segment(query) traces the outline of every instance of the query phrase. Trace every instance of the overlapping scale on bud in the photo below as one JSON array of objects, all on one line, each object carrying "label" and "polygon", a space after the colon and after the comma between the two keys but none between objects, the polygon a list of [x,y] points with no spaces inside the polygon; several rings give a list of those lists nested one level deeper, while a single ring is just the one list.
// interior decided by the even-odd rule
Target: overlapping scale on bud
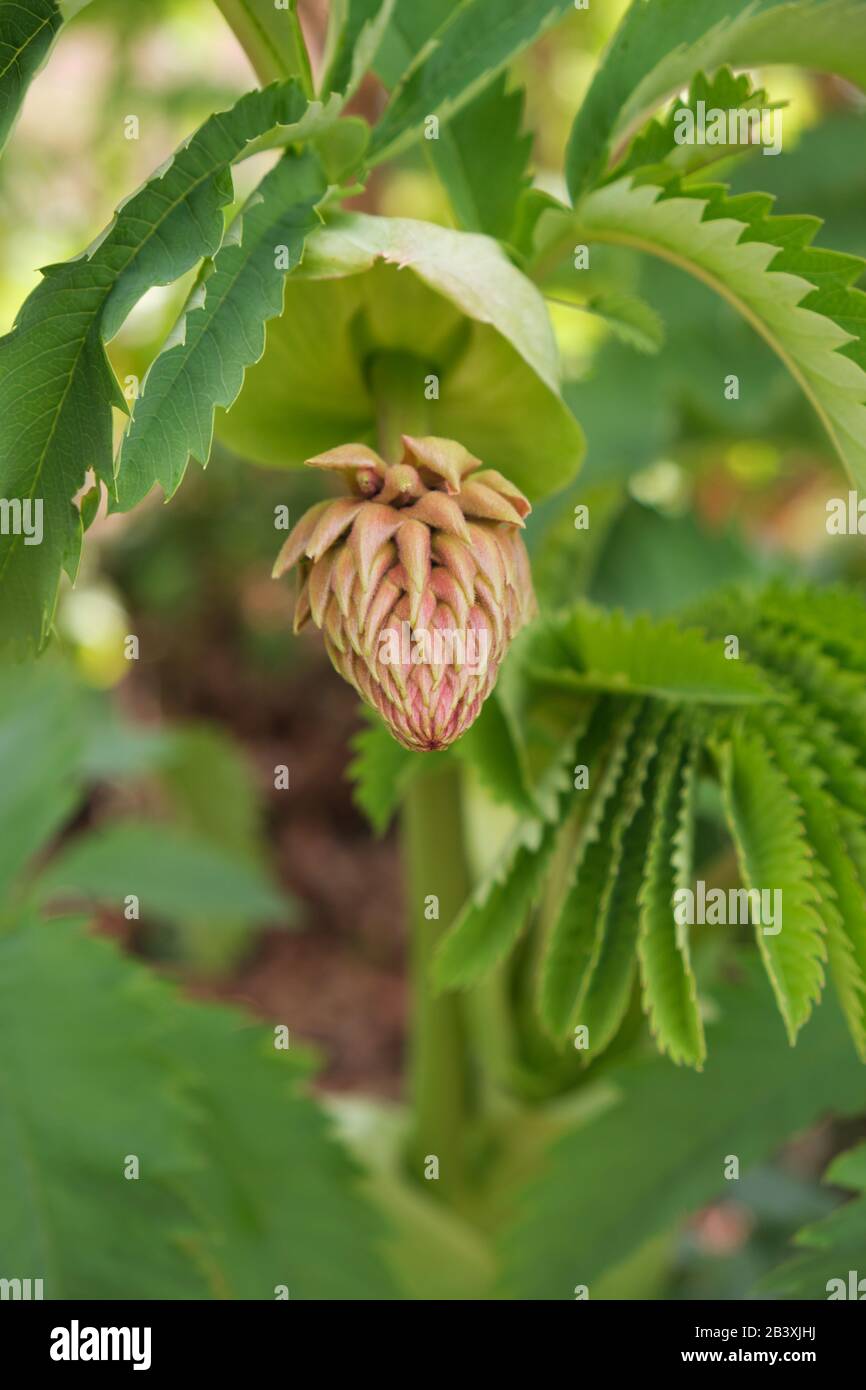
[{"label": "overlapping scale on bud", "polygon": [[384,718],[396,738],[409,749],[430,750],[447,747],[472,725],[494,684],[501,661],[515,633],[536,611],[529,562],[520,532],[530,508],[527,499],[499,472],[487,468],[456,441],[435,437],[403,437],[403,460],[390,465],[364,444],[347,444],[307,461],[312,466],[343,474],[350,495],[315,505],[299,521],[284,544],[274,567],[275,578],[297,565],[301,582],[293,621],[296,633],[311,620],[322,632],[333,665]]}]

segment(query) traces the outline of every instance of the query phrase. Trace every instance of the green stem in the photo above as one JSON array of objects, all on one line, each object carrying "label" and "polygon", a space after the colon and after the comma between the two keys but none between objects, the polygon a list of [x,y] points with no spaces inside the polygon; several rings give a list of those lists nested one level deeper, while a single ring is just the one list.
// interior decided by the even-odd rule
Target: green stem
[{"label": "green stem", "polygon": [[410,1051],[409,1075],[412,1117],[407,1156],[412,1174],[422,1179],[431,1157],[438,1158],[438,1184],[430,1188],[452,1202],[465,1186],[466,1140],[472,1109],[466,1029],[461,996],[454,994],[435,995],[431,985],[431,964],[436,945],[469,895],[471,881],[465,855],[465,841],[458,767],[445,760],[440,768],[433,762],[429,773],[412,781],[403,808],[403,839],[408,891],[413,993],[413,1029]]},{"label": "green stem", "polygon": [[[471,1111],[471,1087],[463,1000],[455,994],[435,995],[431,983],[432,958],[438,941],[465,902],[471,888],[464,827],[459,768],[445,755],[427,754],[423,772],[412,781],[404,803],[402,821],[409,924],[413,1010],[408,1083],[411,1113],[407,1160],[412,1175],[422,1181],[433,1157],[438,1160],[438,1181],[429,1181],[429,1192],[453,1203],[465,1187],[466,1139]],[[407,353],[381,352],[368,363],[368,381],[376,402],[379,452],[388,462],[399,462],[403,452],[401,434],[427,434],[429,409],[425,396],[425,379],[428,369],[422,360]]]}]

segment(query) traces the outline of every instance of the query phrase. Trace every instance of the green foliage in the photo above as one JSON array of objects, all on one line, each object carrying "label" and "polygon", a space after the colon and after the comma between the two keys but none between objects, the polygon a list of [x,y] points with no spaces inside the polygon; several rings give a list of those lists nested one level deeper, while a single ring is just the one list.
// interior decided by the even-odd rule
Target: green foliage
[{"label": "green foliage", "polygon": [[[762,1281],[758,1292],[765,1296],[790,1299],[863,1298],[862,1271],[863,1250],[866,1246],[866,1143],[835,1158],[824,1176],[828,1182],[857,1194],[826,1218],[801,1230],[794,1241],[803,1251]],[[849,1274],[854,1271],[853,1285]]]},{"label": "green foliage", "polygon": [[367,727],[353,737],[352,743],[354,757],[347,770],[347,775],[353,783],[354,801],[364,813],[378,835],[384,834],[412,780],[426,765],[426,755],[411,752],[396,742],[377,715],[365,709],[364,714]]},{"label": "green foliage", "polygon": [[422,136],[425,119],[432,115],[451,116],[479,93],[510,61],[573,8],[571,0],[471,0],[454,8],[418,55],[393,92],[390,103],[374,130],[369,153],[372,164],[392,157]]},{"label": "green foliage", "polygon": [[501,75],[440,130],[438,140],[428,143],[430,158],[447,191],[459,226],[468,231],[484,233],[507,241],[514,223],[519,196],[528,183],[527,167],[532,147],[532,135],[520,133],[523,120],[524,94],[521,90],[509,91],[505,75]]},{"label": "green foliage", "polygon": [[36,881],[35,891],[44,902],[59,900],[105,905],[122,912],[125,897],[131,893],[139,898],[142,913],[170,919],[189,917],[209,919],[236,915],[250,922],[267,923],[285,921],[286,905],[262,873],[242,858],[230,859],[224,851],[198,835],[150,823],[127,820],[119,825],[90,833],[59,853]]},{"label": "green foliage", "polygon": [[[446,935],[436,963],[440,986],[466,985],[484,975],[516,942],[540,902],[544,956],[537,995],[542,1022],[555,1039],[566,1039],[576,1024],[598,1023],[588,1042],[592,1058],[608,1047],[626,1011],[637,953],[644,1007],[658,1046],[676,1061],[700,1067],[704,1057],[701,1011],[690,957],[695,931],[674,908],[679,890],[694,890],[698,779],[717,776],[744,888],[779,892],[783,915],[768,921],[750,898],[749,916],[791,1043],[821,997],[827,959],[856,1045],[863,1052],[866,932],[866,843],[861,820],[866,780],[854,761],[863,748],[866,660],[859,637],[866,611],[852,596],[839,614],[825,594],[771,588],[761,597],[713,597],[694,611],[705,632],[580,608],[542,629],[520,652],[524,677],[536,693],[526,707],[530,724],[544,705],[543,691],[600,695],[595,714],[572,750],[574,765],[588,768],[588,789],[575,792],[563,781],[546,820],[523,817],[501,859]],[[842,640],[859,653],[860,670],[845,673],[831,654]],[[725,660],[725,641],[739,633],[741,659]]]},{"label": "green foliage", "polygon": [[[636,175],[616,181],[587,195],[578,212],[579,237],[626,243],[667,259],[708,282],[740,310],[788,366],[808,396],[854,480],[866,480],[866,337],[866,294],[852,287],[865,265],[857,258],[812,247],[820,219],[772,216],[772,198],[759,194],[730,197],[723,187],[686,184],[674,177],[662,186]],[[646,172],[646,179],[657,179],[657,166]]]},{"label": "green foliage", "polygon": [[718,991],[713,1001],[719,1018],[708,1029],[708,1058],[704,1074],[672,1068],[661,1058],[634,1063],[609,1074],[617,1096],[598,1118],[588,1120],[554,1142],[538,1172],[512,1194],[517,1214],[502,1238],[504,1257],[503,1293],[517,1299],[573,1299],[575,1284],[589,1284],[591,1298],[596,1280],[678,1219],[730,1189],[724,1174],[727,1155],[737,1154],[742,1170],[774,1150],[787,1136],[810,1125],[829,1109],[852,1113],[863,1103],[862,1067],[845,1043],[844,1028],[832,1005],[822,1008],[794,1053],[787,1046],[768,1005],[768,991],[753,971],[743,979]]},{"label": "green foliage", "polygon": [[[273,1299],[277,1285],[289,1284],[291,1299],[389,1297],[394,1289],[374,1248],[381,1235],[379,1222],[357,1193],[356,1170],[330,1137],[318,1108],[300,1092],[309,1064],[294,1051],[279,1052],[236,1014],[184,1003],[150,972],[120,956],[112,945],[86,936],[79,923],[24,918],[0,935],[0,1041],[7,1064],[0,1100],[0,1159],[7,1177],[0,1199],[6,1265],[43,1279],[46,1298],[195,1298],[218,1297]],[[124,1178],[130,1156],[139,1159],[139,1178]]]},{"label": "green foliage", "polygon": [[309,60],[297,12],[297,0],[290,0],[287,5],[276,6],[272,0],[215,0],[249,57],[262,84],[296,78],[308,97],[312,97],[312,78]]},{"label": "green foliage", "polygon": [[261,182],[230,229],[209,270],[199,279],[181,320],[147,374],[119,454],[115,507],[130,510],[157,481],[169,499],[181,482],[190,454],[205,466],[211,452],[214,408],[231,406],[242,386],[245,370],[262,356],[265,345],[265,323],[282,311],[284,276],[299,262],[306,237],[316,224],[315,207],[327,190],[318,162],[309,152],[295,159],[287,154]]},{"label": "green foliage", "polygon": [[121,207],[110,227],[84,257],[50,268],[20,310],[14,329],[0,341],[0,489],[5,497],[44,499],[44,538],[40,545],[26,546],[16,533],[0,537],[0,644],[42,645],[51,623],[61,568],[75,573],[81,538],[80,518],[71,500],[84,481],[88,466],[114,491],[111,406],[126,407],[102,345],[116,333],[131,308],[148,288],[176,280],[204,256],[214,255],[223,238],[223,208],[233,199],[229,166],[252,140],[276,126],[299,123],[307,104],[297,84],[290,82],[246,95],[229,112],[213,115],[158,173]]},{"label": "green foliage", "polygon": [[782,62],[839,74],[866,87],[866,6],[859,0],[634,0],[596,73],[572,129],[566,157],[566,176],[572,199],[576,201],[603,172],[615,143],[669,94],[687,85],[696,73],[728,64],[742,68]]},{"label": "green foliage", "polygon": [[52,44],[62,25],[62,18],[56,0],[5,0],[0,5],[0,150],[8,139],[16,116],[30,83],[49,53]]},{"label": "green foliage", "polygon": [[320,87],[323,94],[340,91],[347,100],[354,92],[374,59],[394,9],[395,0],[333,0],[329,7],[328,26]]},{"label": "green foliage", "polygon": [[409,358],[422,400],[430,373],[439,379],[439,397],[426,405],[431,430],[459,440],[482,460],[491,460],[533,499],[561,487],[576,474],[583,452],[583,433],[560,396],[558,351],[542,296],[491,238],[467,234],[413,219],[338,213],[308,238],[301,268],[286,280],[284,315],[270,325],[265,356],[248,374],[243,393],[229,413],[217,419],[217,434],[244,456],[272,466],[293,467],[342,441],[377,444],[377,404],[369,377],[369,360],[378,352],[401,352]]}]

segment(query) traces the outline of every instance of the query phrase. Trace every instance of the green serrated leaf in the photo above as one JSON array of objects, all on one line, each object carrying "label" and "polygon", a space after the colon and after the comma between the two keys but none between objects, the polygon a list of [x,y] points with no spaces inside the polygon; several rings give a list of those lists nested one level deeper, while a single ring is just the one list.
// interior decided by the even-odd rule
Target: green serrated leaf
[{"label": "green serrated leaf", "polygon": [[757,941],[792,1045],[821,993],[824,980],[823,962],[827,954],[824,925],[819,914],[820,900],[812,868],[813,852],[804,832],[802,804],[770,752],[765,740],[755,732],[735,732],[718,752],[726,813],[745,888],[781,895],[781,912],[770,927],[754,919]]},{"label": "green serrated leaf", "polygon": [[764,712],[760,717],[760,726],[775,760],[802,805],[805,832],[815,851],[812,872],[819,898],[819,913],[826,927],[829,965],[851,1033],[862,1059],[866,1062],[866,886],[859,876],[856,860],[849,851],[844,816],[827,790],[826,781],[800,731],[778,717]]},{"label": "green serrated leaf", "polygon": [[[539,982],[539,1011],[542,1022],[554,1038],[563,1038],[584,998],[598,959],[604,931],[607,886],[615,875],[621,840],[614,830],[622,806],[633,807],[631,777],[627,778],[624,792],[621,787],[632,733],[642,710],[639,702],[625,707],[607,739],[588,765],[590,786],[580,796],[589,795],[588,805],[573,813],[578,817],[574,843],[570,848],[571,874],[545,946]],[[578,759],[584,755],[578,746]]]},{"label": "green serrated leaf", "polygon": [[[201,1155],[193,1140],[194,1111],[172,1075],[165,1040],[169,1003],[166,988],[103,941],[87,937],[80,924],[69,921],[44,922],[25,916],[15,928],[0,933],[0,1046],[4,1060],[0,1097],[0,1165],[6,1177],[0,1193],[4,1273],[44,1280],[45,1299],[175,1299],[208,1297],[207,1283],[186,1252],[198,1234],[190,1205],[178,1195],[183,1179],[194,1189]],[[139,1181],[123,1180],[129,1154],[142,1165]]]},{"label": "green serrated leaf", "polygon": [[43,644],[51,623],[62,565],[74,570],[81,534],[80,515],[70,500],[81,487],[88,467],[113,490],[112,406],[126,407],[102,344],[112,337],[141,295],[152,286],[173,282],[204,256],[214,255],[223,238],[223,208],[233,197],[229,167],[250,141],[275,126],[299,122],[307,105],[298,85],[291,82],[247,94],[229,111],[212,116],[150,181],[122,205],[111,225],[84,257],[46,269],[43,280],[21,308],[13,331],[0,340],[0,493],[8,499],[34,499],[44,501],[43,543],[29,546],[16,533],[0,537],[0,643],[31,647]]},{"label": "green serrated leaf", "polygon": [[[353,798],[368,819],[378,835],[384,834],[413,779],[429,767],[430,754],[412,752],[397,742],[376,714],[365,709],[364,714],[369,725],[352,738],[353,759],[348,768],[348,776],[353,784]],[[451,752],[434,755],[439,763],[451,757]]]},{"label": "green serrated leaf", "polygon": [[252,194],[229,231],[210,272],[193,292],[181,320],[147,374],[119,453],[114,510],[129,510],[158,482],[169,499],[181,483],[190,455],[205,466],[211,453],[215,407],[230,407],[241,390],[246,369],[261,358],[265,345],[265,324],[282,312],[284,278],[299,262],[307,234],[316,224],[315,207],[327,190],[318,160],[310,154],[283,157]]},{"label": "green serrated leaf", "polygon": [[333,1137],[324,1113],[303,1091],[309,1071],[309,1058],[293,1049],[277,1050],[271,1030],[266,1038],[240,1016],[221,1009],[178,1008],[171,1040],[176,1056],[195,1078],[195,1094],[201,1117],[201,1141],[209,1161],[185,1189],[206,1233],[200,1259],[219,1297],[272,1301],[282,1285],[294,1300],[387,1300],[399,1297],[377,1247],[384,1243],[386,1227],[361,1193],[361,1171]]},{"label": "green serrated leaf", "polygon": [[759,972],[750,969],[739,983],[721,989],[715,1001],[720,1018],[709,1027],[708,1057],[704,1073],[674,1068],[662,1057],[629,1065],[605,1078],[615,1085],[618,1099],[603,1113],[554,1142],[541,1169],[513,1199],[514,1217],[500,1240],[505,1265],[501,1289],[506,1298],[574,1300],[575,1284],[588,1284],[591,1298],[601,1273],[617,1265],[654,1235],[731,1188],[724,1175],[725,1155],[737,1154],[743,1171],[832,1110],[851,1114],[862,1108],[863,1068],[849,1044],[842,1020],[831,1001],[822,1006],[794,1052],[787,1046]]},{"label": "green serrated leaf", "polygon": [[685,928],[676,921],[674,907],[676,891],[692,887],[692,856],[690,848],[694,810],[695,750],[684,743],[683,729],[673,726],[662,741],[653,778],[654,816],[643,880],[639,894],[638,951],[645,1008],[657,1045],[678,1064],[683,1063],[701,1070],[706,1059],[706,1046]]},{"label": "green serrated leaf", "polygon": [[[493,872],[478,885],[469,902],[443,938],[435,956],[433,976],[438,989],[465,986],[484,975],[508,953],[526,925],[528,915],[542,889],[545,872],[556,849],[561,820],[572,783],[563,779],[562,755],[552,758],[547,777],[537,793],[542,815],[525,818],[515,830]],[[589,704],[574,714],[573,724],[563,744],[571,761],[592,717],[593,706]]]},{"label": "green serrated leaf", "polygon": [[[853,479],[866,487],[866,294],[850,286],[865,268],[858,259],[816,249],[810,245],[821,223],[815,218],[772,217],[772,198],[759,194],[730,197],[724,187],[685,185],[676,179],[662,187],[628,176],[588,194],[579,207],[572,232],[582,241],[609,241],[629,245],[667,259],[707,283],[737,308],[777,353],[807,395]],[[748,391],[747,379],[739,387]]]},{"label": "green serrated leaf", "polygon": [[669,94],[685,87],[696,73],[729,64],[740,69],[770,64],[793,64],[838,74],[866,88],[866,8],[861,0],[634,0],[610,45],[574,123],[566,157],[567,182],[575,201],[605,169],[611,148]]},{"label": "green serrated leaf", "polygon": [[[616,165],[605,181],[611,181],[628,174],[665,164],[672,173],[686,174],[744,150],[743,144],[696,144],[680,143],[676,137],[686,110],[697,113],[701,102],[705,112],[721,110],[725,112],[751,113],[777,109],[778,103],[772,103],[766,91],[755,87],[749,73],[735,75],[725,66],[709,78],[702,73],[695,75],[685,99],[676,99],[663,119],[653,119],[636,136],[623,160]],[[731,134],[730,121],[726,133]],[[735,134],[739,135],[739,123]]]},{"label": "green serrated leaf", "polygon": [[370,148],[370,159],[373,164],[394,156],[423,136],[425,118],[436,115],[449,119],[484,88],[516,56],[573,8],[573,0],[473,0],[458,6],[430,38],[396,88],[384,114],[374,131]]},{"label": "green serrated leaf", "polygon": [[701,631],[684,629],[672,621],[656,623],[642,614],[632,619],[618,612],[610,614],[584,604],[577,607],[561,626],[558,637],[571,658],[572,665],[547,666],[542,659],[530,666],[531,675],[546,683],[574,689],[594,689],[651,696],[682,702],[704,702],[725,705],[748,705],[778,698],[759,669],[746,663],[726,660],[722,642],[709,640]]}]

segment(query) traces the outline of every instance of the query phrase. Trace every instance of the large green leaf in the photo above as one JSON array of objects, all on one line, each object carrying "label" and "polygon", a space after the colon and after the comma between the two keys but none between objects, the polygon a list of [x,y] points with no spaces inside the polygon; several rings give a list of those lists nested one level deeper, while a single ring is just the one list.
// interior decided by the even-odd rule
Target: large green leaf
[{"label": "large green leaf", "polygon": [[374,163],[393,156],[422,136],[425,119],[434,114],[449,119],[519,53],[573,8],[573,0],[467,0],[456,7],[419,53],[415,61],[399,83],[371,139],[370,158]]},{"label": "large green leaf", "polygon": [[[866,294],[851,286],[864,270],[861,260],[810,245],[821,222],[811,217],[772,217],[772,198],[757,193],[730,198],[722,187],[687,185],[674,179],[663,187],[627,176],[590,193],[581,204],[569,233],[579,241],[607,241],[629,245],[670,261],[709,284],[738,309],[778,354],[808,396],[854,481],[866,485]],[[746,377],[739,384],[744,397],[750,389]],[[721,377],[717,386],[721,397],[725,383]]]},{"label": "large green leaf", "polygon": [[806,1227],[797,1234],[795,1241],[801,1252],[761,1282],[758,1292],[770,1297],[813,1300],[836,1298],[863,1300],[866,1295],[866,1286],[860,1282],[866,1278],[863,1269],[863,1253],[866,1248],[866,1143],[835,1158],[825,1175],[826,1180],[838,1187],[850,1190],[859,1194],[823,1220]]},{"label": "large green leaf", "polygon": [[439,377],[439,398],[427,404],[431,432],[456,439],[536,499],[572,479],[582,458],[583,437],[558,393],[559,367],[554,336],[542,297],[492,239],[411,220],[342,213],[308,237],[302,266],[287,280],[283,316],[270,325],[264,359],[251,370],[235,407],[217,422],[217,432],[231,446],[256,461],[277,466],[298,466],[308,457],[346,441],[376,442],[376,407],[365,369],[375,352],[400,351],[417,361],[419,400],[423,401],[428,374]]},{"label": "large green leaf", "polygon": [[276,126],[300,125],[307,103],[296,83],[290,82],[246,95],[230,111],[211,116],[162,169],[121,207],[111,225],[83,257],[46,269],[43,279],[20,310],[13,331],[0,340],[0,494],[9,499],[35,499],[44,503],[42,544],[26,545],[22,534],[0,536],[0,643],[35,646],[44,642],[54,611],[61,566],[74,573],[81,539],[81,521],[72,501],[90,467],[113,489],[112,406],[126,407],[102,344],[113,336],[134,304],[150,286],[170,283],[219,247],[223,234],[223,208],[233,198],[229,164],[258,136]]},{"label": "large green leaf", "polygon": [[[179,1184],[186,1178],[193,1189],[202,1156],[193,1138],[193,1110],[170,1071],[165,1034],[169,1017],[164,989],[155,978],[126,962],[110,944],[87,938],[77,923],[27,920],[0,935],[0,1047],[4,1060],[0,1082],[0,1213],[4,1274],[43,1279],[45,1299],[200,1298],[208,1296],[207,1284],[183,1250],[195,1235],[191,1209],[179,1198]],[[140,1178],[125,1179],[124,1168],[130,1155],[139,1159]]]},{"label": "large green leaf", "polygon": [[178,1009],[172,1043],[178,1063],[194,1072],[207,1164],[185,1188],[205,1232],[204,1262],[221,1297],[272,1300],[278,1287],[286,1286],[291,1300],[388,1300],[399,1296],[375,1248],[385,1235],[383,1224],[360,1195],[362,1173],[332,1138],[323,1111],[299,1091],[308,1079],[309,1061],[305,1054],[273,1047],[273,1034],[266,1038],[228,1010]]},{"label": "large green leaf", "polygon": [[820,1009],[795,1051],[789,1048],[772,1010],[765,984],[751,972],[741,984],[726,987],[717,998],[719,1018],[708,1030],[709,1054],[704,1073],[674,1068],[659,1058],[607,1074],[620,1095],[605,1113],[556,1141],[540,1171],[517,1197],[518,1215],[504,1237],[505,1269],[503,1290],[510,1298],[572,1300],[576,1284],[588,1284],[592,1298],[595,1281],[655,1234],[722,1193],[735,1197],[737,1184],[724,1180],[727,1156],[737,1156],[742,1172],[789,1137],[833,1110],[853,1113],[863,1105],[863,1069],[848,1042],[839,1013],[829,1003]]},{"label": "large green leaf", "polygon": [[861,0],[634,0],[607,52],[573,125],[565,164],[569,189],[575,201],[604,170],[610,151],[654,106],[689,83],[696,71],[713,69],[727,63],[741,68],[772,64],[795,64],[835,73],[866,87],[866,4]]},{"label": "large green leaf", "polygon": [[315,206],[326,193],[326,183],[317,159],[308,152],[298,157],[284,156],[256,189],[232,226],[208,273],[193,292],[182,318],[147,374],[119,455],[115,505],[118,510],[130,509],[158,482],[169,499],[183,478],[190,455],[205,466],[210,455],[215,407],[230,407],[242,387],[245,370],[262,356],[265,345],[265,323],[282,311],[284,277],[300,260],[306,236],[316,223]]},{"label": "large green leaf", "polygon": [[[186,1003],[156,977],[71,922],[27,920],[0,935],[0,1047],[5,1060],[0,1083],[0,1228],[3,1232],[4,1274],[43,1279],[45,1298],[243,1298],[273,1300],[285,1285],[292,1300],[398,1297],[375,1248],[385,1231],[359,1191],[359,1171],[332,1138],[320,1108],[303,1093],[310,1070],[305,1053],[275,1048],[272,1030],[252,1030],[242,1015]],[[130,1155],[139,1160],[139,1179],[123,1176]]]},{"label": "large green leaf", "polygon": [[45,60],[62,24],[62,18],[56,0],[4,0],[0,5],[0,150],[8,138],[16,116],[30,83]]}]

